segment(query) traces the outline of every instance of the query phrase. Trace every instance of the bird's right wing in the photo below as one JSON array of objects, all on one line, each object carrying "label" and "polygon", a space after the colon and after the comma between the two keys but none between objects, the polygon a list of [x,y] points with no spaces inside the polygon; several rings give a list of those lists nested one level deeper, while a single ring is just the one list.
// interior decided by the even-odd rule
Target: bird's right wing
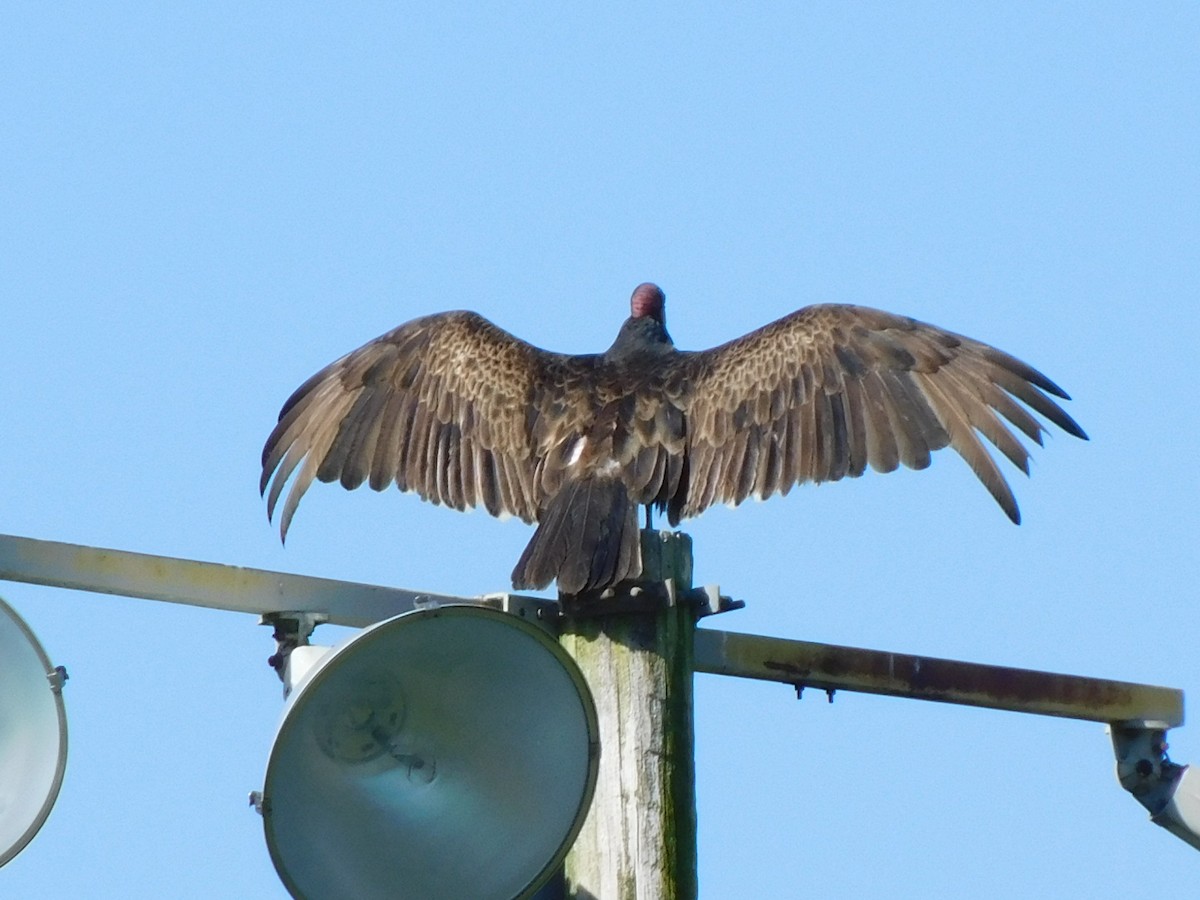
[{"label": "bird's right wing", "polygon": [[1028,473],[1028,452],[1000,417],[1040,445],[1042,426],[1017,400],[1077,437],[1086,437],[1076,422],[1047,395],[1067,398],[1066,393],[1038,370],[993,347],[915,320],[868,308],[839,304],[806,307],[725,345],[690,355],[686,365],[689,475],[687,493],[671,511],[673,521],[696,514],[714,503],[738,504],[748,496],[765,497],[802,482],[821,482],[862,475],[867,465],[886,473],[901,464],[918,469],[929,465],[931,452],[949,445],[959,452],[1012,521],[1019,521],[1018,507],[1008,484],[977,436],[981,433],[1015,465]]},{"label": "bird's right wing", "polygon": [[280,535],[285,537],[296,507],[314,478],[353,489],[366,481],[377,491],[392,483],[429,501],[460,509],[482,505],[493,515],[535,520],[544,501],[538,481],[538,460],[572,423],[567,415],[554,416],[555,386],[588,366],[588,357],[569,357],[544,351],[516,338],[475,313],[455,311],[412,320],[334,362],[306,381],[286,402],[263,450],[260,490],[267,494],[268,516],[272,516],[286,483],[295,475],[280,517]]}]

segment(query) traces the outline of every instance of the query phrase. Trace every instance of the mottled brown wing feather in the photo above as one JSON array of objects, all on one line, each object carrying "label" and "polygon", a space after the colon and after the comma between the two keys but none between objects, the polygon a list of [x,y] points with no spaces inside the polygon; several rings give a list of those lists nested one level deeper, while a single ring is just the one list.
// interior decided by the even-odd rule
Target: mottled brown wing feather
[{"label": "mottled brown wing feather", "polygon": [[271,517],[289,479],[292,483],[280,516],[280,534],[285,537],[298,503],[314,479],[354,489],[365,481],[378,491],[392,483],[427,500],[461,510],[480,505],[496,516],[512,515],[534,522],[547,497],[540,483],[538,461],[587,413],[561,402],[557,388],[590,365],[590,357],[569,357],[544,351],[518,339],[473,312],[455,311],[412,320],[337,360],[304,383],[285,404],[263,451],[260,489],[266,494]]},{"label": "mottled brown wing feather", "polygon": [[1086,439],[1081,427],[1047,395],[1069,399],[1064,391],[1038,371],[996,348],[915,320],[864,307],[823,305],[804,308],[726,345],[686,356],[689,485],[670,510],[672,522],[697,514],[713,503],[739,504],[749,496],[763,498],[802,482],[823,482],[861,475],[868,466],[886,473],[901,464],[918,469],[929,465],[930,453],[948,445],[960,453],[1014,523],[1020,516],[1012,491],[978,436],[982,435],[1016,466],[1028,473],[1028,452],[1002,419],[1040,445],[1043,427],[1017,400],[1071,434]]}]

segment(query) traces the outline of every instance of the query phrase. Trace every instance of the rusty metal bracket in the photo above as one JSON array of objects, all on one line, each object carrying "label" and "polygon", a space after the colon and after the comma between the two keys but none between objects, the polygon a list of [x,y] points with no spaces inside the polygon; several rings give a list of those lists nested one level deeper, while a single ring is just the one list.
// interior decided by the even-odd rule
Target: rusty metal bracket
[{"label": "rusty metal bracket", "polygon": [[1167,756],[1166,730],[1159,728],[1142,728],[1113,725],[1109,727],[1117,762],[1116,767],[1118,782],[1149,811],[1151,820],[1200,850],[1200,775],[1189,766],[1173,763]]}]

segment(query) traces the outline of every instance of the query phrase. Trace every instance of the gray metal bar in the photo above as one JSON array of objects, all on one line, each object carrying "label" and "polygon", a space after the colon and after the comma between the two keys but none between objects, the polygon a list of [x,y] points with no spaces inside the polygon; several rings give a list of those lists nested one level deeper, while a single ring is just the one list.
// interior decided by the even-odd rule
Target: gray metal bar
[{"label": "gray metal bar", "polygon": [[696,671],[776,681],[823,690],[846,690],[1144,727],[1169,729],[1183,723],[1183,692],[1177,689],[1115,681],[737,633],[697,629],[695,647]]},{"label": "gray metal bar", "polygon": [[472,599],[249,568],[4,535],[0,535],[0,579],[249,613],[312,612],[326,613],[328,622],[361,628],[413,609],[417,604],[482,602]]}]

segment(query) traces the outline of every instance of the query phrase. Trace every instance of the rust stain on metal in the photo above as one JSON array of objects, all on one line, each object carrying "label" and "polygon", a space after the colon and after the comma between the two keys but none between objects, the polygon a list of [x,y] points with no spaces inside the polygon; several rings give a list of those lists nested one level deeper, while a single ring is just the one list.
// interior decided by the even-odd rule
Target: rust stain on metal
[{"label": "rust stain on metal", "polygon": [[1182,693],[1174,689],[1071,675],[767,637],[700,630],[698,634],[697,660],[705,671],[768,679],[821,690],[840,689],[1108,722],[1131,721],[1162,722],[1167,728],[1182,724]]},{"label": "rust stain on metal", "polygon": [[1034,699],[1100,710],[1130,703],[1132,695],[1128,687],[1120,683],[1074,676],[1002,667],[966,664],[952,661],[906,657],[903,661],[901,679],[907,681],[913,689],[926,693],[968,693],[999,700],[1021,700]]},{"label": "rust stain on metal", "polygon": [[1004,702],[1027,702],[1031,700],[1097,709],[1130,704],[1132,695],[1127,685],[1097,679],[915,656],[839,647],[828,649],[802,661],[775,657],[762,659],[763,666],[775,672],[784,673],[795,680],[820,687],[823,678],[840,680],[850,677],[865,687],[873,684],[885,689],[889,687],[929,698],[967,695]]}]

